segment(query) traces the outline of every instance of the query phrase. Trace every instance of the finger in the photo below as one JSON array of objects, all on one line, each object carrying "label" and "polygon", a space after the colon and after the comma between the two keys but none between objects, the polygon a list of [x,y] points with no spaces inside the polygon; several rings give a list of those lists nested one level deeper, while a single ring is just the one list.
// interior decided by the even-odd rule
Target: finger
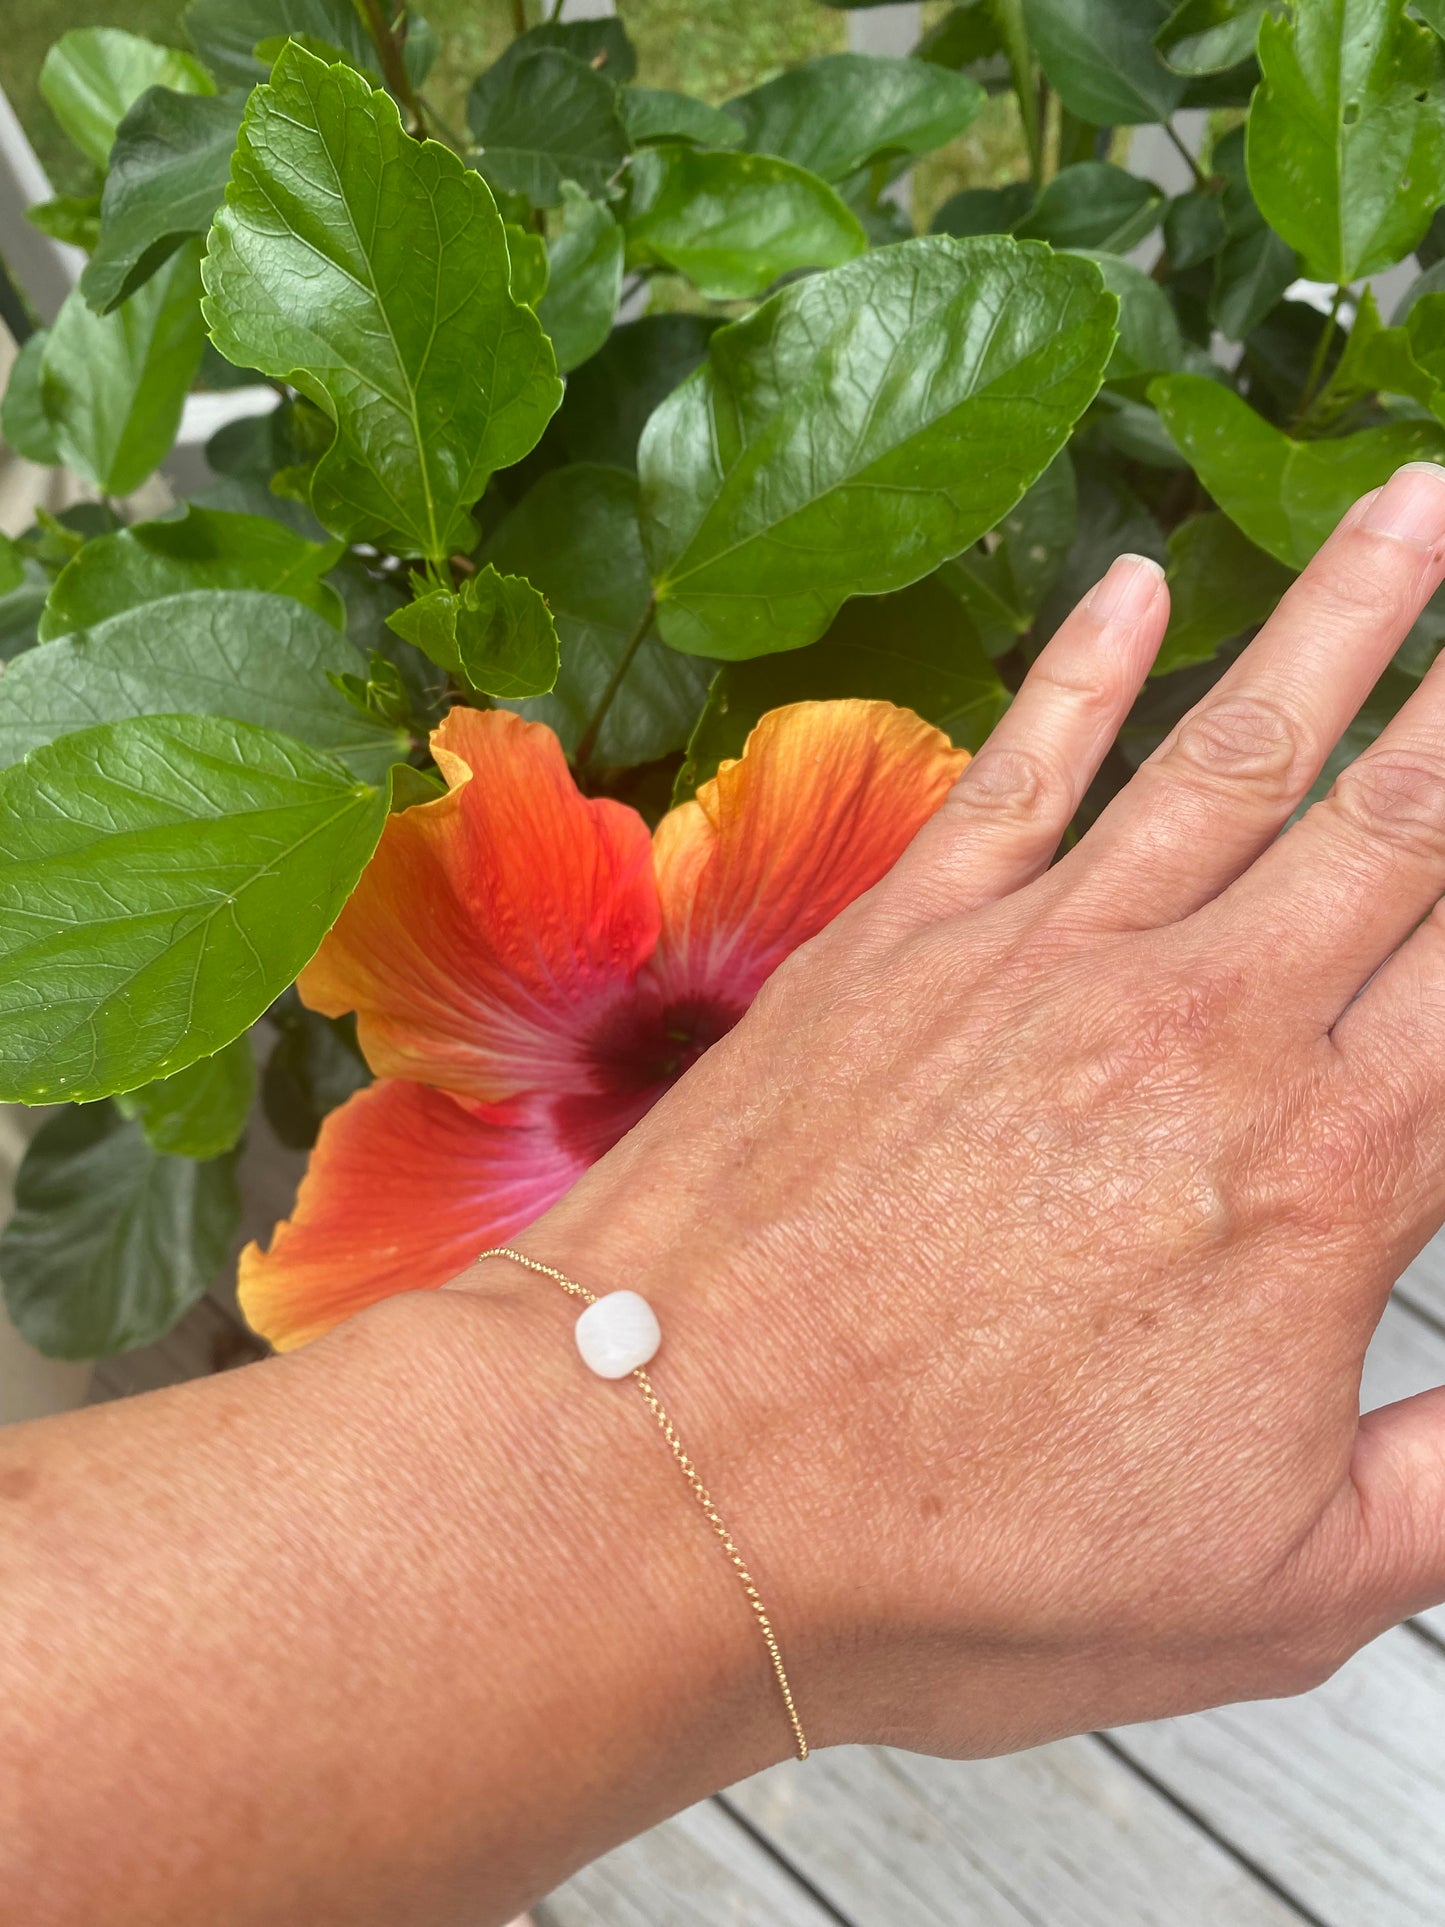
[{"label": "finger", "polygon": [[1157,655],[1168,617],[1168,594],[1160,565],[1146,557],[1124,553],[1062,625],[1037,658],[1008,711],[964,771],[940,810],[921,830],[892,874],[910,902],[929,915],[947,915],[978,906],[1017,889],[1046,868]]},{"label": "finger", "polygon": [[1314,782],[1329,753],[1445,572],[1445,468],[1412,462],[1353,508],[1285,597],[1259,635],[1111,804],[1065,865],[1071,906],[1109,927],[1141,928],[1182,918],[1227,887],[1273,838]]},{"label": "finger", "polygon": [[[1326,798],[1315,805],[1206,911],[1201,929],[1214,928],[1228,948],[1247,946],[1263,960],[1267,974],[1288,981],[1292,1009],[1328,1030],[1340,1026],[1339,1043],[1345,1044],[1344,1014],[1370,978],[1407,938],[1445,890],[1445,664],[1442,657],[1372,745],[1343,770]],[[1401,980],[1372,986],[1359,1012],[1348,1012],[1351,1039],[1357,1018],[1367,1024],[1380,1011],[1377,992],[1389,999],[1401,994]]]},{"label": "finger", "polygon": [[1445,1388],[1441,1386],[1376,1410],[1361,1418],[1351,1469],[1351,1483],[1357,1496],[1356,1561],[1362,1591],[1378,1600],[1381,1627],[1445,1601]]}]

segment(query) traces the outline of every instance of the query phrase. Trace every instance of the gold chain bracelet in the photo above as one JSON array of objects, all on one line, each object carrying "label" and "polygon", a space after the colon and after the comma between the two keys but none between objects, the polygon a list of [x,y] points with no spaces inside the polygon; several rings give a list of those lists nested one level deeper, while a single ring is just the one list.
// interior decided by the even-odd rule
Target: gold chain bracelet
[{"label": "gold chain bracelet", "polygon": [[[643,1364],[610,1370],[594,1365],[605,1377],[633,1376],[686,1481],[724,1549],[746,1595],[765,1644],[790,1723],[798,1757],[806,1760],[809,1750],[772,1623],[744,1559],[654,1389]],[[645,1310],[653,1335],[645,1355],[649,1361],[656,1348],[656,1322],[643,1300],[633,1293],[617,1292],[601,1298],[554,1267],[535,1260],[510,1247],[496,1247],[479,1254],[476,1264],[493,1257],[507,1258],[533,1272],[551,1278],[569,1294],[591,1307],[626,1298]]]}]

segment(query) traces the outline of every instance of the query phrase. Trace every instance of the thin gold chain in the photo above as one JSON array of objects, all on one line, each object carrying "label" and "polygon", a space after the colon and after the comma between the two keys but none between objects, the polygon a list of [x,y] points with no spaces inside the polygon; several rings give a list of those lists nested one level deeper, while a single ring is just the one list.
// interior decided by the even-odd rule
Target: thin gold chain
[{"label": "thin gold chain", "polygon": [[[798,1757],[806,1760],[809,1750],[772,1623],[750,1572],[732,1536],[653,1387],[645,1369],[639,1367],[631,1373],[678,1466],[723,1547],[745,1593],[766,1646],[791,1727]],[[572,1296],[589,1304],[596,1303],[596,1294],[557,1269],[507,1246],[484,1251],[475,1262],[494,1257],[505,1257],[535,1273],[551,1278]]]}]

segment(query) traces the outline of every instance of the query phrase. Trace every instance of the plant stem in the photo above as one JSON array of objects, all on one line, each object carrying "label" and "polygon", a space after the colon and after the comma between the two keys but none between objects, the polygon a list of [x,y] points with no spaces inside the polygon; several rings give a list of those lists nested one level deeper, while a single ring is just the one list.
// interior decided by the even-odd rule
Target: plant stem
[{"label": "plant stem", "polygon": [[584,733],[579,741],[574,761],[578,770],[584,769],[595,750],[601,727],[643,641],[651,625],[655,611],[655,597],[650,595],[641,616],[618,661]]},{"label": "plant stem", "polygon": [[1042,185],[1044,168],[1043,141],[1043,118],[1040,112],[1034,65],[1023,15],[1022,0],[992,0],[991,11],[1008,60],[1029,158],[1030,180],[1036,189]]},{"label": "plant stem", "polygon": [[1200,166],[1197,159],[1180,137],[1170,121],[1166,120],[1160,123],[1163,131],[1187,165],[1197,186],[1204,187],[1208,184],[1207,178]]},{"label": "plant stem", "polygon": [[441,135],[447,144],[460,155],[469,151],[474,143],[462,136],[442,118],[428,97],[419,91],[416,95],[417,102],[434,130]]},{"label": "plant stem", "polygon": [[512,0],[512,17],[514,34],[521,35],[528,30],[526,17],[525,0]]},{"label": "plant stem", "polygon": [[386,85],[405,108],[413,131],[422,125],[422,113],[406,69],[402,51],[379,0],[357,0],[373,43],[379,56]]},{"label": "plant stem", "polygon": [[1300,401],[1291,425],[1291,433],[1306,421],[1318,396],[1339,311],[1347,292],[1345,285],[1341,284],[1336,287],[1333,300],[1316,345],[1301,393]]}]

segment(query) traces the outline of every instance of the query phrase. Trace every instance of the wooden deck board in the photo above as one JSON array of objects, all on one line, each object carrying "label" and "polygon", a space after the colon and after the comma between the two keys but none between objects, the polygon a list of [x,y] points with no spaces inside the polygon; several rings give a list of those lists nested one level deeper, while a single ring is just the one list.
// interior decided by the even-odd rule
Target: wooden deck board
[{"label": "wooden deck board", "polygon": [[1158,1927],[1163,1918],[1178,1927],[1298,1927],[1300,1917],[1122,1762],[1086,1737],[1006,1758],[979,1762],[950,1762],[876,1748],[845,1748],[785,1764],[733,1790],[728,1797],[840,1912],[859,1927],[1111,1927]]},{"label": "wooden deck board", "polygon": [[534,1911],[539,1927],[681,1927],[837,1927],[837,1916],[823,1907],[716,1801],[706,1801],[595,1862]]}]

